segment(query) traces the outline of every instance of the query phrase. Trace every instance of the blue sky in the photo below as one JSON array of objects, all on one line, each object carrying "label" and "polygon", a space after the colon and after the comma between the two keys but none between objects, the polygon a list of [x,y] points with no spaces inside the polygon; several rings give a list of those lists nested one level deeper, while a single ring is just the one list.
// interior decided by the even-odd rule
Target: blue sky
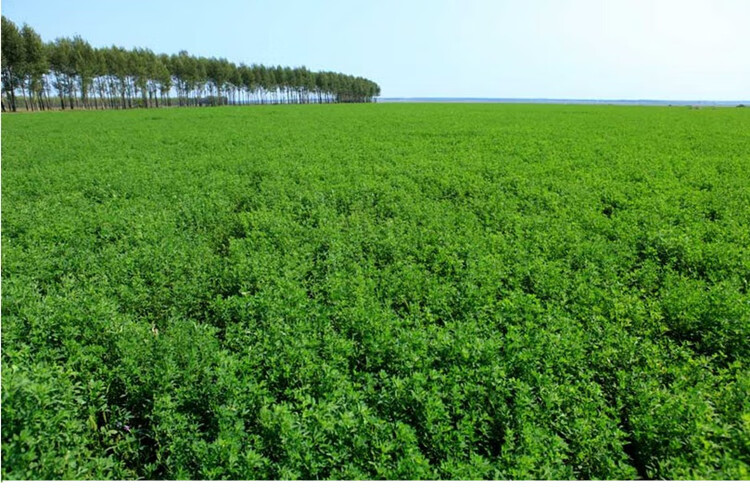
[{"label": "blue sky", "polygon": [[158,52],[173,53],[183,49],[197,55],[225,57],[235,62],[277,64],[338,71],[367,77],[380,83],[384,97],[459,97],[750,100],[750,0],[380,0],[376,1],[338,0],[169,0],[2,0],[2,13],[18,24],[27,22],[47,40],[79,34],[96,46],[112,45],[148,47]]}]

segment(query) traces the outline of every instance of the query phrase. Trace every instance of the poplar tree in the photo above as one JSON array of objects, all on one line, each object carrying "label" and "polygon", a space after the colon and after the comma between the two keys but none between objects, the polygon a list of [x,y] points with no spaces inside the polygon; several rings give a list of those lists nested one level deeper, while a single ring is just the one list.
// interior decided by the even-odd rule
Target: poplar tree
[{"label": "poplar tree", "polygon": [[[2,86],[7,98],[7,104],[11,111],[16,111],[17,107],[15,93],[15,89],[19,87],[22,68],[25,62],[24,45],[21,35],[17,27],[13,22],[2,16],[1,35],[1,48],[0,65],[2,69]],[[3,109],[5,109],[5,103],[3,103]]]}]

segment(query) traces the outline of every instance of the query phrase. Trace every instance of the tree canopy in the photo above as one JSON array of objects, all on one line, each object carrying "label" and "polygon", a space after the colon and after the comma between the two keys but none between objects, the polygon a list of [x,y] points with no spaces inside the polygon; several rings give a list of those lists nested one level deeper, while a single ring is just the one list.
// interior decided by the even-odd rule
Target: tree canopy
[{"label": "tree canopy", "polygon": [[328,71],[312,71],[305,67],[291,67],[236,64],[224,58],[195,56],[183,51],[176,54],[157,54],[147,48],[126,49],[118,46],[95,48],[80,36],[59,38],[46,44],[29,25],[18,26],[2,16],[2,110],[16,111],[20,106],[27,110],[64,109],[118,109],[140,107],[262,104],[368,102],[381,93],[377,83],[365,78]]}]

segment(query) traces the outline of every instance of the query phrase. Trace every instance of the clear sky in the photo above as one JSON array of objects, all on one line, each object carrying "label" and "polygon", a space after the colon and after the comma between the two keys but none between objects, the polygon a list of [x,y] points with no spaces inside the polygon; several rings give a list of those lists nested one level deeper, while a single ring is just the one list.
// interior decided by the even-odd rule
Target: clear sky
[{"label": "clear sky", "polygon": [[197,55],[224,57],[235,62],[289,65],[343,72],[366,77],[380,83],[383,97],[479,97],[540,98],[750,100],[750,0],[235,0],[2,0],[2,14],[19,24],[27,22],[47,40],[79,34],[94,45],[147,46],[155,51],[173,53],[183,49]]}]

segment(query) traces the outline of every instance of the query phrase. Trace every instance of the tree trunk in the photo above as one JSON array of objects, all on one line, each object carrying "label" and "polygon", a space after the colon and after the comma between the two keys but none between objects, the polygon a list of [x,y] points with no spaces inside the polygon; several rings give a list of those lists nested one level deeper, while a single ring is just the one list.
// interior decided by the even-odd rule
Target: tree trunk
[{"label": "tree trunk", "polygon": [[26,88],[24,83],[21,84],[22,97],[24,101],[24,105],[26,109],[26,111],[29,111],[29,104],[28,100],[26,96]]},{"label": "tree trunk", "polygon": [[10,111],[14,112],[16,111],[15,106],[15,98],[14,93],[12,88],[8,88],[6,91],[7,98]]}]

